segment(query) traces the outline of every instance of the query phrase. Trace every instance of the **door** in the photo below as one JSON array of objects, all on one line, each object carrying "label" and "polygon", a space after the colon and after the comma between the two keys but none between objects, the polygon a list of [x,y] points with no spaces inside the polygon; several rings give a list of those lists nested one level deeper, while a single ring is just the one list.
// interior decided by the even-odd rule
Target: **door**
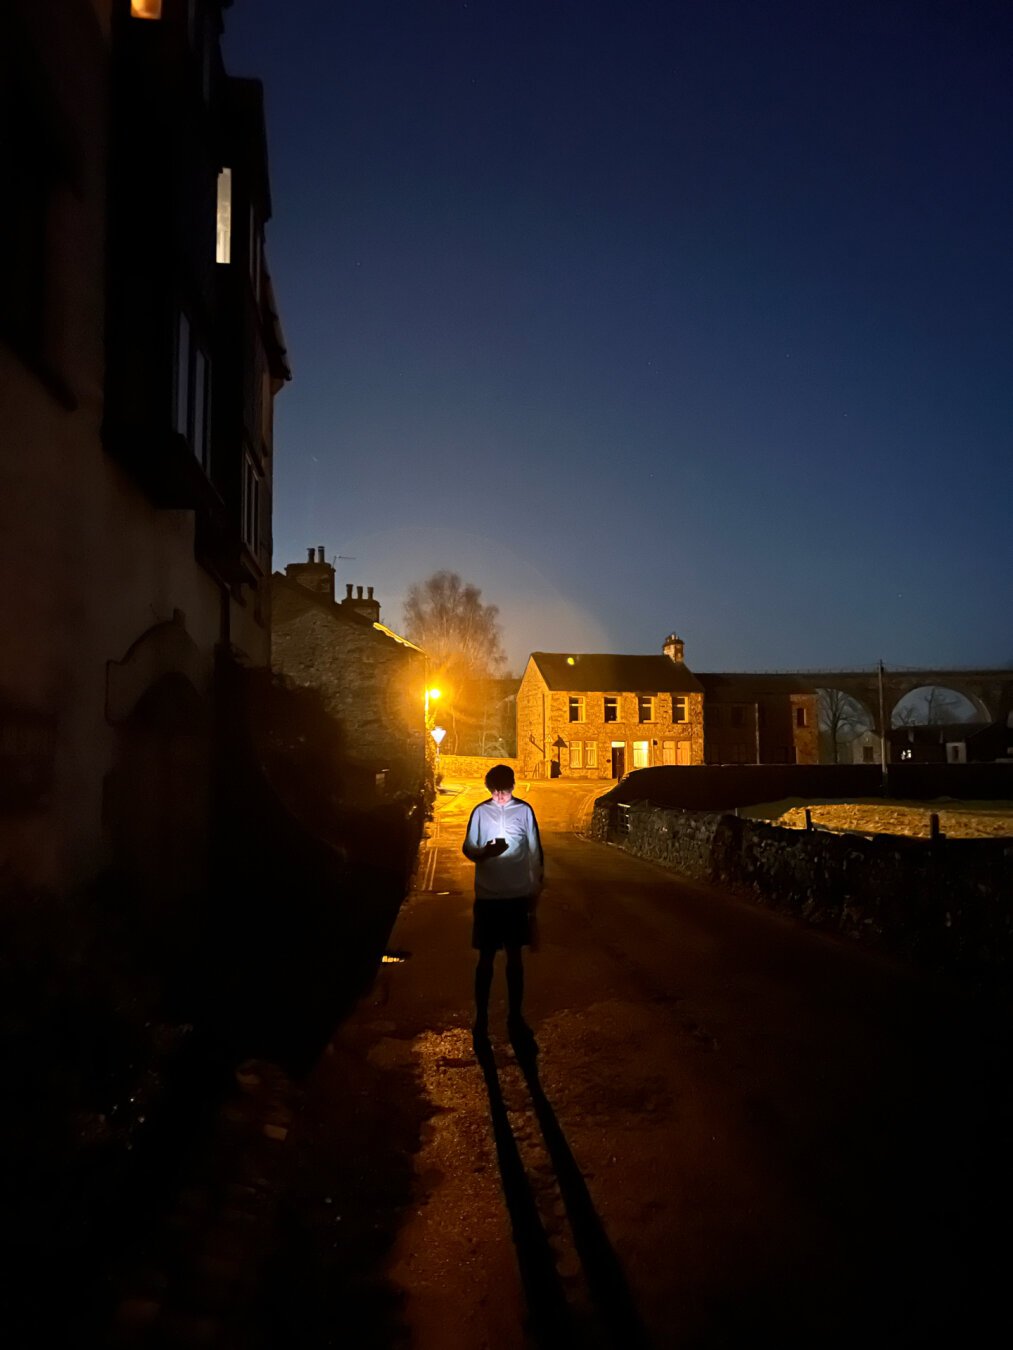
[{"label": "door", "polygon": [[687,766],[691,764],[691,743],[687,740],[681,740],[676,743],[677,754],[676,763],[679,765],[685,765]]},{"label": "door", "polygon": [[612,777],[618,780],[625,774],[625,742],[613,742],[611,747]]},{"label": "door", "polygon": [[662,761],[664,765],[674,765],[676,761],[675,741],[667,739],[662,743]]}]

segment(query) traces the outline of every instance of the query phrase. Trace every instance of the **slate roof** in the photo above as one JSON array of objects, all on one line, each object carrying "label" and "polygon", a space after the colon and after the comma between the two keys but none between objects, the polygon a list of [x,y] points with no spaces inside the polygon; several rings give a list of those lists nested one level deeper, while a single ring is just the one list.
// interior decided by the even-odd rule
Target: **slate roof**
[{"label": "slate roof", "polygon": [[424,654],[423,649],[380,622],[376,622],[347,606],[343,606],[328,596],[313,591],[280,572],[275,572],[271,575],[273,583],[289,591],[291,595],[319,609],[338,622],[371,629],[384,640],[391,641],[407,649]]},{"label": "slate roof", "polygon": [[703,691],[699,681],[685,666],[662,654],[642,655],[533,652],[530,658],[535,664],[551,690],[579,692],[627,692],[650,693],[660,692],[689,693]]}]

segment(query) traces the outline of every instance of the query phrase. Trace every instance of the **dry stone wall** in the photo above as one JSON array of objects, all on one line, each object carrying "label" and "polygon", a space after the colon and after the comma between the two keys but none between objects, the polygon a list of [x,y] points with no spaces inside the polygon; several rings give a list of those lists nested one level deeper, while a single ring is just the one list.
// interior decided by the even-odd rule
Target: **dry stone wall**
[{"label": "dry stone wall", "polygon": [[795,831],[728,814],[661,809],[644,800],[624,805],[599,801],[594,810],[591,835],[705,882],[716,883],[819,927],[866,941],[930,968],[982,978],[1007,970],[1013,962],[1013,840],[944,840],[938,843],[901,837]]}]

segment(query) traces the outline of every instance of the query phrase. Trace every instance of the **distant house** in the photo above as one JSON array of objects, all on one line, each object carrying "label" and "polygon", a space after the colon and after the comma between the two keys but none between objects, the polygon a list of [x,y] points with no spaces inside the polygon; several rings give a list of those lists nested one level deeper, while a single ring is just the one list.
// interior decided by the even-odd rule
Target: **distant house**
[{"label": "distant house", "polygon": [[971,722],[934,725],[922,725],[893,728],[890,733],[891,760],[936,763],[994,762],[1013,758],[1013,730],[1006,722]]},{"label": "distant house", "polygon": [[599,779],[621,778],[628,770],[660,764],[701,764],[704,757],[703,691],[699,682],[683,663],[683,641],[671,634],[660,655],[636,655],[551,652],[535,652],[530,656],[517,695],[517,755],[524,776]]},{"label": "distant house", "polygon": [[858,764],[876,764],[880,762],[881,756],[881,740],[879,733],[867,728],[855,735],[848,745],[848,749],[852,762]]},{"label": "distant house", "polygon": [[294,683],[321,690],[328,709],[341,725],[346,754],[360,781],[371,783],[383,792],[420,791],[426,775],[426,657],[421,649],[380,622],[380,606],[370,586],[366,595],[348,584],[346,596],[337,604],[334,597],[334,568],[325,561],[323,548],[308,550],[308,561],[287,565],[284,576],[276,572],[272,578],[272,667]]},{"label": "distant house", "polygon": [[814,764],[819,762],[819,735],[816,693],[804,679],[758,673],[698,673],[697,677],[704,691],[705,739],[705,762],[709,764]]}]

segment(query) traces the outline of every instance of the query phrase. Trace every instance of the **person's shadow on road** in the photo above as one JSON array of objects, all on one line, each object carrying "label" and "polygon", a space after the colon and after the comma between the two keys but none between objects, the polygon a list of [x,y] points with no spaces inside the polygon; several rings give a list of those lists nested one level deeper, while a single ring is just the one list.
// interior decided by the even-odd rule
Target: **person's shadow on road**
[{"label": "person's shadow on road", "polygon": [[[612,1344],[633,1350],[646,1350],[649,1341],[622,1270],[559,1122],[539,1080],[537,1061],[538,1047],[533,1034],[526,1028],[510,1035],[516,1061],[525,1079],[566,1212],[588,1291],[601,1321],[593,1338],[595,1345]],[[530,1330],[540,1346],[579,1345],[583,1339],[565,1294],[548,1240],[511,1126],[492,1049],[488,1039],[477,1037],[474,1045],[487,1088],[498,1162],[530,1319]]]}]

